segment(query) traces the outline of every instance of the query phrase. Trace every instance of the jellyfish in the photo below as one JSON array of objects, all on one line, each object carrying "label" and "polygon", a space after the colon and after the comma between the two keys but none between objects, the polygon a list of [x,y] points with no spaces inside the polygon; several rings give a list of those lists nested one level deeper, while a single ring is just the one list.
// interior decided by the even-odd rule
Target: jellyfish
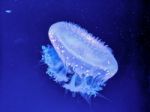
[{"label": "jellyfish", "polygon": [[60,84],[61,86],[67,90],[68,90],[73,93],[78,93],[82,96],[87,96],[89,97],[94,96],[94,97],[98,95],[99,91],[101,91],[106,84],[107,81],[115,75],[118,69],[118,65],[116,60],[112,53],[112,50],[100,40],[99,39],[94,37],[91,33],[89,33],[78,25],[70,22],[61,21],[56,23],[52,24],[48,31],[49,39],[51,43],[51,45],[44,46],[43,44],[42,49],[42,60],[48,67],[46,72],[55,82]]}]

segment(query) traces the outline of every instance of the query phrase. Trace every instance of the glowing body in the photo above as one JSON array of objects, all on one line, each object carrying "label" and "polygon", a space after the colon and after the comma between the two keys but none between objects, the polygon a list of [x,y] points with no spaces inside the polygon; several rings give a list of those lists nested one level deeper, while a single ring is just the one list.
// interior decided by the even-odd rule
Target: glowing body
[{"label": "glowing body", "polygon": [[[54,80],[58,82],[64,82],[62,86],[66,89],[70,90],[72,92],[79,93],[83,95],[85,94],[89,96],[96,95],[98,91],[102,90],[102,86],[104,86],[104,83],[109,79],[116,73],[118,69],[118,65],[111,51],[108,47],[103,44],[103,42],[99,41],[85,30],[80,27],[77,25],[71,23],[63,22],[59,22],[54,24],[50,27],[48,34],[49,34],[49,38],[54,48],[50,47],[44,47],[43,45],[43,56],[42,58],[44,61],[48,66],[49,67],[47,72],[50,76],[54,77]],[[51,65],[49,64],[54,62],[55,61],[58,63]],[[72,76],[67,76],[68,72]],[[62,68],[60,69],[57,68]]]}]

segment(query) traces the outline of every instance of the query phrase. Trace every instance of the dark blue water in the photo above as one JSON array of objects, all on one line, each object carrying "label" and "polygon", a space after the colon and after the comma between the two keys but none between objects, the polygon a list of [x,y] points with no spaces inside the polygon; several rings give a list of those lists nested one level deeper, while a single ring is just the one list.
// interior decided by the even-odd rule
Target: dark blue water
[{"label": "dark blue water", "polygon": [[[42,0],[0,0],[0,48],[1,52],[0,69],[0,112],[146,112],[146,106],[145,95],[139,80],[142,79],[143,70],[139,62],[140,54],[138,46],[139,42],[138,40],[141,29],[140,28],[140,24],[143,6],[142,2],[139,0]],[[115,76],[108,81],[107,85],[101,93],[112,101],[109,101],[100,97],[92,99],[90,106],[79,94],[74,98],[70,92],[66,93],[64,89],[50,79],[45,73],[47,66],[40,62],[41,58],[41,45],[51,44],[48,38],[48,30],[50,25],[59,21],[70,21],[80,25],[96,36],[98,36],[104,41],[113,49],[113,53],[118,61],[119,70]]]}]

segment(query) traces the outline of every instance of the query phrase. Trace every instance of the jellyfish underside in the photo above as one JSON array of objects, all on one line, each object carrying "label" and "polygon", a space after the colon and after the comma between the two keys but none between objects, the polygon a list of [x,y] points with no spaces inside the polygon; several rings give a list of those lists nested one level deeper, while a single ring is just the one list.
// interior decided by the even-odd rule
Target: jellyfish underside
[{"label": "jellyfish underside", "polygon": [[[63,62],[61,60],[57,54],[55,50],[52,46],[48,45],[49,46],[42,46],[42,47],[43,52],[42,59],[48,66],[47,72],[45,72],[57,82],[63,85],[61,86],[68,90],[75,93],[80,93],[83,97],[83,95],[92,96],[96,96],[98,92],[98,91],[102,90],[102,87],[106,85],[105,84],[102,79],[100,74],[94,77],[92,76],[86,76],[85,74],[79,75],[72,70],[74,69],[70,66],[68,67],[64,66]],[[102,73],[105,74],[104,70]]]}]

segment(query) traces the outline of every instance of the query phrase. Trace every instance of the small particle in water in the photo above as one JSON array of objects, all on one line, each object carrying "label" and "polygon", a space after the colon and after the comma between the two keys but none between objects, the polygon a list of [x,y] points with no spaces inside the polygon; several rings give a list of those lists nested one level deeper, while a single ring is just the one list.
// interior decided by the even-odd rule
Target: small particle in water
[{"label": "small particle in water", "polygon": [[6,13],[11,13],[13,11],[11,10],[5,10]]}]

